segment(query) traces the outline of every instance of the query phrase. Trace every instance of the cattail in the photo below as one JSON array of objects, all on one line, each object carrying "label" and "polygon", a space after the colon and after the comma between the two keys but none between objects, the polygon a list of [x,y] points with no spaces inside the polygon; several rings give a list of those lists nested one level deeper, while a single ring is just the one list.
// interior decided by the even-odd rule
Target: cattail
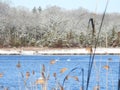
[{"label": "cattail", "polygon": [[19,63],[15,66],[18,68],[22,67],[21,66],[20,61],[17,62]]},{"label": "cattail", "polygon": [[68,68],[62,68],[60,71],[60,73],[64,73],[67,69]]},{"label": "cattail", "polygon": [[32,74],[35,75],[35,71],[33,69]]},{"label": "cattail", "polygon": [[26,72],[26,79],[28,79],[30,75],[30,73],[28,72]]},{"label": "cattail", "polygon": [[42,84],[40,85],[45,84],[45,79],[41,77],[42,78],[37,79],[35,83],[38,84]]},{"label": "cattail", "polygon": [[68,74],[65,78],[65,80],[68,80],[69,78]]},{"label": "cattail", "polygon": [[2,72],[1,74],[0,72],[0,78],[4,77],[3,76]]},{"label": "cattail", "polygon": [[45,72],[45,65],[43,63],[42,68],[42,72]]},{"label": "cattail", "polygon": [[43,78],[45,79],[46,78],[44,72],[41,73]]},{"label": "cattail", "polygon": [[107,65],[103,66],[103,68],[106,68],[104,69],[109,70],[109,66]]},{"label": "cattail", "polygon": [[71,77],[74,79],[74,80],[79,82],[79,78],[76,76]]},{"label": "cattail", "polygon": [[89,20],[88,27],[89,29],[89,25],[91,21],[92,31],[92,35],[96,34],[95,33],[95,26],[93,18],[90,18]]},{"label": "cattail", "polygon": [[56,72],[55,74],[54,72],[53,75],[56,79],[57,75]]},{"label": "cattail", "polygon": [[51,59],[50,64],[52,64],[52,65],[56,63],[56,60],[52,60]]}]

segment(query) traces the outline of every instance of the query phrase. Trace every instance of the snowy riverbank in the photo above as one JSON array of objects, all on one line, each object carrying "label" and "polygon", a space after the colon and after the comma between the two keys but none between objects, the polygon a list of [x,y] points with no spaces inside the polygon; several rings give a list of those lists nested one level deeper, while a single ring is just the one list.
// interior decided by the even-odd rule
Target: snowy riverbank
[{"label": "snowy riverbank", "polygon": [[[70,55],[74,55],[73,54],[77,55],[82,54],[89,54],[90,53],[89,49],[83,48],[77,48],[63,49],[55,49],[57,48],[53,49],[45,48],[46,49],[34,48],[35,49],[28,48],[30,49],[26,48],[27,49],[23,48],[25,49],[18,48],[20,49],[14,48],[11,48],[7,49],[0,49],[0,55],[68,55],[66,54]],[[120,48],[97,48],[95,52],[97,54],[120,54]],[[91,50],[94,51],[94,49]]]}]

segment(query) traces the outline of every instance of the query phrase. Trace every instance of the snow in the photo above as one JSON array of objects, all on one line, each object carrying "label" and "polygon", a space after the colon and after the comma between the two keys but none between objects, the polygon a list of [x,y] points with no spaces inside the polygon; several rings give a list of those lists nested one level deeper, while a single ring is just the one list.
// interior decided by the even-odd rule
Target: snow
[{"label": "snow", "polygon": [[[46,55],[44,54],[49,55],[55,55],[53,54],[58,55],[56,54],[61,55],[65,55],[63,54],[67,55],[68,54],[69,55],[76,54],[80,55],[78,54],[90,54],[90,51],[85,48],[73,48],[69,49],[40,49],[36,50],[38,49],[34,50],[23,50],[19,49],[21,50],[15,49],[17,50],[13,49],[7,49],[9,50],[5,49],[0,49],[0,54],[3,55]],[[92,50],[94,53],[94,49],[95,50],[95,53],[98,54],[120,54],[120,48],[97,48],[96,50],[93,48]]]}]

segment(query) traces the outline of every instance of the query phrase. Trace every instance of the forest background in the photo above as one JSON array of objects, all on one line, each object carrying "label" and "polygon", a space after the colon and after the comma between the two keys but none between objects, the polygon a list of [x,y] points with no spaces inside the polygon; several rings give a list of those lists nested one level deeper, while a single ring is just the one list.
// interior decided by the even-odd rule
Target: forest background
[{"label": "forest background", "polygon": [[[89,11],[83,8],[80,8],[72,10],[67,10],[56,6],[52,6],[45,8],[47,9],[43,9],[40,7],[34,7],[31,11],[26,8],[19,8],[10,6],[8,3],[0,2],[0,46],[1,48],[6,47],[11,47],[9,48],[16,47],[38,47],[42,48],[46,47],[51,48],[72,48],[76,47],[81,48],[87,47],[95,45],[96,38],[97,36],[101,21],[102,17],[102,13],[96,13],[98,14]],[[120,19],[120,14],[118,13],[107,13],[105,17],[101,33],[98,42],[98,47],[119,47],[120,45]],[[93,18],[95,27],[94,38],[93,36],[92,27],[88,23],[90,18]]]}]

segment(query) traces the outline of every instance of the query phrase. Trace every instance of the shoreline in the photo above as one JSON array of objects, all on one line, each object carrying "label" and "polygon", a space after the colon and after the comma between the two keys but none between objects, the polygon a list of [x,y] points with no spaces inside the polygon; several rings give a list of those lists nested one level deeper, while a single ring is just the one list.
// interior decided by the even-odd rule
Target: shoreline
[{"label": "shoreline", "polygon": [[[0,55],[86,55],[91,53],[91,52],[90,48],[33,48],[30,47],[26,48],[0,48]],[[105,54],[112,55],[116,55],[120,54],[120,48],[96,48],[95,54],[100,55],[107,55]],[[95,49],[93,47],[92,49],[93,53]]]}]

